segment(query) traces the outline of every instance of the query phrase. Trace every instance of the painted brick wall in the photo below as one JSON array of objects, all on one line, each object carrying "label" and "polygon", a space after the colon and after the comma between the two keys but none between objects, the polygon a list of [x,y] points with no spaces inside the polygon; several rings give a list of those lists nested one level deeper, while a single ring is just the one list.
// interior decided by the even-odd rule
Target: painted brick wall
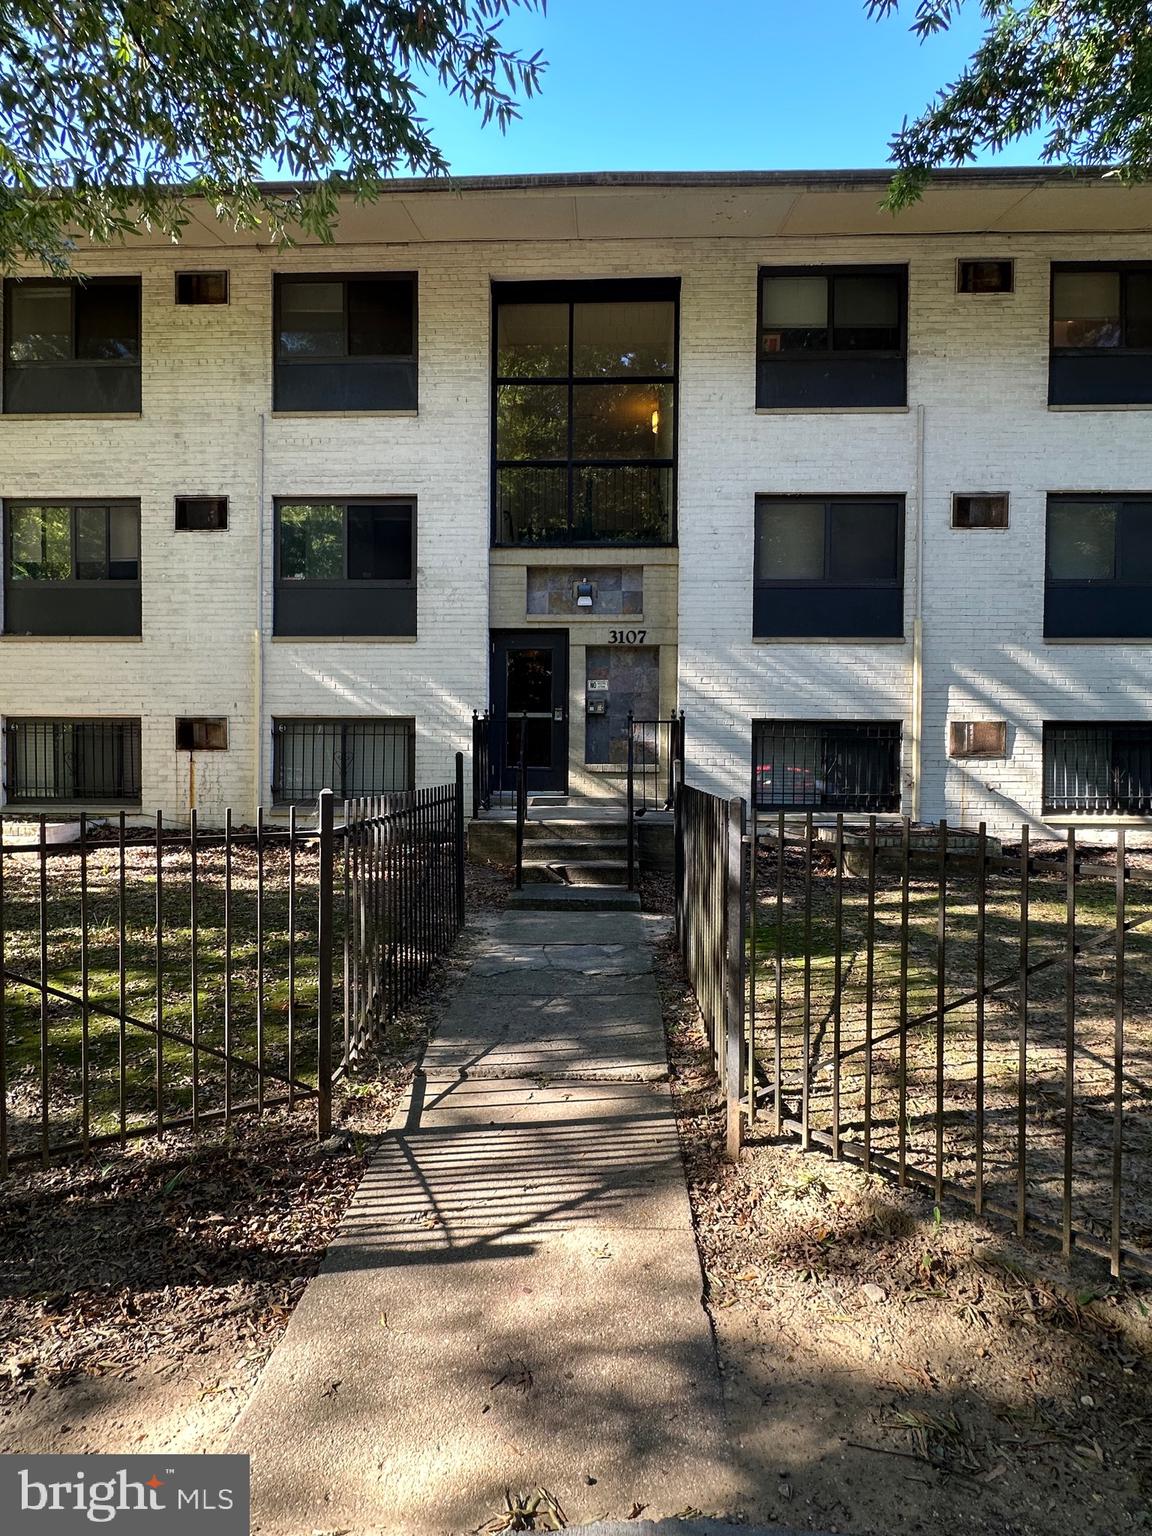
[{"label": "painted brick wall", "polygon": [[[251,816],[260,783],[268,797],[270,721],[275,715],[367,713],[417,716],[419,782],[448,777],[454,751],[469,747],[471,710],[486,701],[488,612],[489,282],[494,279],[678,274],[683,280],[680,418],[680,703],[687,712],[693,780],[730,793],[747,791],[751,720],[760,716],[911,719],[911,645],[755,645],[751,638],[753,510],[757,492],[900,492],[908,498],[908,634],[914,597],[918,411],[923,417],[925,699],[922,813],[1005,824],[1040,811],[1039,728],[1045,718],[1147,717],[1152,705],[1142,646],[1045,645],[1041,635],[1044,495],[1055,489],[1148,489],[1152,484],[1152,433],[1144,411],[1051,412],[1046,407],[1048,268],[1050,260],[1148,257],[1141,237],[906,237],[556,242],[358,246],[296,252],[96,253],[90,271],[143,274],[143,415],[139,420],[0,419],[0,497],[129,495],[142,501],[143,639],[131,642],[0,640],[0,715],[101,713],[142,717],[144,804],[179,816],[186,806],[186,761],[173,751],[173,718],[180,713],[228,715],[232,750],[200,761],[201,803]],[[910,261],[909,412],[757,414],[754,404],[756,272],[762,262]],[[415,417],[271,417],[271,273],[392,268],[420,272],[420,411]],[[410,643],[284,642],[271,638],[272,498],[295,495],[410,494],[418,499],[419,639]],[[1004,763],[950,764],[945,750],[948,718],[1007,718],[1010,756]],[[953,491],[1009,490],[1012,526],[1005,532],[952,532],[948,522]],[[1009,298],[956,295],[954,262],[959,255],[1016,257],[1017,291]],[[233,300],[227,308],[174,306],[173,271],[195,266],[229,266]],[[173,532],[174,495],[228,494],[231,526],[224,535]],[[257,666],[257,611],[265,633]]]}]

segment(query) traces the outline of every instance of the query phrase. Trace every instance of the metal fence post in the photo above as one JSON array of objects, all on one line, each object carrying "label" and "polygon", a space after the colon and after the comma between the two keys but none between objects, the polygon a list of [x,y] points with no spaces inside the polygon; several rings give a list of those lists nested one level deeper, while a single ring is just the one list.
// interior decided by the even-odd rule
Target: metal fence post
[{"label": "metal fence post", "polygon": [[317,1082],[317,1135],[321,1140],[330,1134],[332,1119],[332,1045],[334,914],[334,798],[331,789],[324,789],[319,796],[319,888],[318,933]]},{"label": "metal fence post", "polygon": [[684,937],[683,914],[683,892],[685,871],[683,813],[684,767],[682,759],[678,759],[675,771],[673,797],[674,858],[673,862],[675,935],[678,949],[683,953]]},{"label": "metal fence post", "polygon": [[463,927],[465,920],[465,892],[466,854],[464,806],[464,759],[462,753],[457,753],[455,758],[456,770],[454,835],[455,839],[455,877],[456,915],[458,927]]},{"label": "metal fence post", "polygon": [[472,717],[472,815],[473,821],[479,817],[481,796],[480,787],[480,746],[481,724],[479,714],[474,709]]},{"label": "metal fence post", "polygon": [[729,1161],[739,1161],[742,1138],[741,1109],[744,1044],[746,942],[746,889],[745,866],[746,804],[741,797],[728,801],[726,865],[726,973],[724,1086],[726,1103],[726,1151]]},{"label": "metal fence post", "polygon": [[635,763],[633,717],[631,710],[628,715],[626,812],[627,820],[627,889],[632,892],[636,887],[635,875]]}]

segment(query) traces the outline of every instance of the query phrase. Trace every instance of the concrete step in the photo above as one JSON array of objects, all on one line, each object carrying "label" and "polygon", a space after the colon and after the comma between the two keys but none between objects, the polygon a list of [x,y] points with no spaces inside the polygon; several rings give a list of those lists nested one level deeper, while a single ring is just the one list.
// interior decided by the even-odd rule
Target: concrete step
[{"label": "concrete step", "polygon": [[616,841],[627,837],[627,826],[625,818],[578,819],[549,817],[528,819],[524,824],[525,841],[582,841],[593,842]]},{"label": "concrete step", "polygon": [[507,910],[530,911],[638,911],[640,907],[639,893],[616,886],[577,886],[532,884],[509,894]]},{"label": "concrete step", "polygon": [[526,839],[526,855],[534,861],[559,862],[598,860],[625,860],[627,852],[627,841],[624,836],[617,839],[594,841],[583,839],[553,838],[540,838]]},{"label": "concrete step", "polygon": [[543,884],[547,883],[592,886],[621,886],[627,884],[627,860],[545,860],[525,859],[523,874],[526,883]]}]

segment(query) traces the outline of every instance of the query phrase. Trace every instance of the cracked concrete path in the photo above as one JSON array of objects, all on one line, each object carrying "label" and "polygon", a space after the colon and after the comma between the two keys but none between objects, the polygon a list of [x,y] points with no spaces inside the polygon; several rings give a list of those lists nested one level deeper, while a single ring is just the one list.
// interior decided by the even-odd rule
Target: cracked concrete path
[{"label": "cracked concrete path", "polygon": [[735,1504],[717,1368],[671,1101],[650,942],[665,931],[663,920],[637,915],[522,913],[488,914],[476,923],[473,959],[453,992],[409,1097],[363,1180],[319,1275],[311,1282],[225,1448],[253,1455],[254,1529],[265,1533],[474,1532],[501,1508],[504,1493],[549,1488],[573,1521],[626,1517],[637,1503],[652,1517],[692,1508],[719,1515]]}]

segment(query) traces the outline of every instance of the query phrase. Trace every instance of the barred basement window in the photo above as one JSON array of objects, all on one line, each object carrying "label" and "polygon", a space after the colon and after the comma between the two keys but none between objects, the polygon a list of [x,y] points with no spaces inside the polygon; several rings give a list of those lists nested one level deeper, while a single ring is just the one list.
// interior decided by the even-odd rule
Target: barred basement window
[{"label": "barred basement window", "polygon": [[227,271],[208,271],[204,272],[182,272],[176,274],[175,302],[179,305],[226,305],[229,301],[229,275]]},{"label": "barred basement window", "polygon": [[138,804],[141,796],[141,729],[139,720],[63,719],[8,719],[4,729],[6,752],[5,794],[9,804]]},{"label": "barred basement window", "polygon": [[985,259],[971,260],[960,259],[957,265],[957,292],[980,295],[987,294],[1010,293],[1014,290],[1014,262],[1009,259],[989,260]]},{"label": "barred basement window", "polygon": [[959,529],[1002,529],[1008,527],[1009,497],[1007,493],[958,494],[953,495],[952,510],[952,527]]},{"label": "barred basement window", "polygon": [[949,756],[955,759],[1004,758],[1007,754],[1006,721],[953,721],[949,727]]},{"label": "barred basement window", "polygon": [[1088,813],[1148,816],[1152,813],[1152,722],[1115,722],[1045,723],[1043,729],[1043,813],[1048,814]]},{"label": "barred basement window", "polygon": [[805,720],[762,720],[753,722],[753,792],[761,809],[856,811],[881,813],[899,810],[901,729],[899,722],[857,723]]},{"label": "barred basement window", "polygon": [[176,750],[189,752],[208,751],[223,751],[228,749],[228,722],[226,718],[208,718],[186,717],[176,719]]},{"label": "barred basement window", "polygon": [[228,497],[200,497],[178,496],[175,500],[175,527],[177,531],[225,531],[228,526]]},{"label": "barred basement window", "polygon": [[275,805],[315,801],[323,789],[330,788],[338,799],[411,790],[415,785],[415,721],[411,719],[346,719],[300,718],[273,721],[273,798]]}]

